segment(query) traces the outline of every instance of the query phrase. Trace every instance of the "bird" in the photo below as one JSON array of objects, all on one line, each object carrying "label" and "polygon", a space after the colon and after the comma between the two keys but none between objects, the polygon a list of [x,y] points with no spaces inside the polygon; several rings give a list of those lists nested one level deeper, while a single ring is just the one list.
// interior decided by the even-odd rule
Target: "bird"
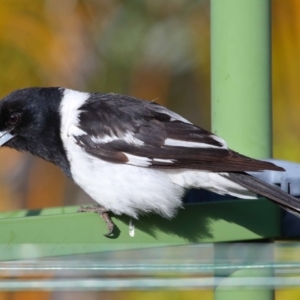
[{"label": "bird", "polygon": [[106,221],[108,231],[105,236],[113,235],[115,226],[109,213],[120,215],[124,214],[136,219],[142,214],[155,213],[169,219],[173,218],[182,206],[182,199],[186,190],[190,188],[206,189],[221,195],[227,194],[238,198],[251,199],[261,195],[296,215],[300,215],[300,200],[252,176],[246,172],[269,170],[284,171],[284,169],[270,162],[254,159],[238,153],[230,149],[222,138],[190,122],[178,114],[153,101],[142,100],[129,96],[110,93],[88,93],[60,87],[30,87],[14,91],[0,101],[0,145],[22,151],[26,151],[56,165],[95,201],[95,205],[79,208],[78,212],[96,212]]}]

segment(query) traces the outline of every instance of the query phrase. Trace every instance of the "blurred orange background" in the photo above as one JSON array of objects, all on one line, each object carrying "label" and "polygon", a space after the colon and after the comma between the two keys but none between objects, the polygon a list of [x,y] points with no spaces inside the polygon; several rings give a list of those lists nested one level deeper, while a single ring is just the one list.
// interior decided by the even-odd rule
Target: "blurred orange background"
[{"label": "blurred orange background", "polygon": [[[32,0],[28,1],[14,0],[0,0],[0,98],[13,90],[30,86],[61,86],[83,91],[111,92],[125,94],[156,101],[174,110],[193,122],[210,130],[210,43],[209,0],[130,0],[126,1],[114,0]],[[272,28],[273,116],[273,146],[274,158],[283,159],[300,162],[300,0],[272,0]],[[27,208],[39,208],[92,202],[93,201],[64,176],[58,168],[31,156],[8,149],[1,149],[0,160],[0,211]],[[28,293],[11,295],[13,299],[26,298]],[[211,299],[211,295],[201,293],[202,299]],[[133,294],[127,293],[126,299],[136,299]],[[173,294],[165,295],[164,299],[175,299]],[[1,293],[0,299],[9,299]],[[42,294],[47,298],[49,294]]]},{"label": "blurred orange background", "polygon": [[[60,0],[32,0],[26,3],[19,0],[0,0],[0,98],[13,90],[30,86],[60,86],[85,91],[111,92],[131,95],[144,99],[154,100],[175,110],[194,122],[206,128],[210,128],[210,113],[209,2],[196,0],[188,1],[118,1],[106,0],[100,1]],[[0,162],[0,184],[1,210],[25,208],[35,208],[91,202],[89,198],[62,174],[59,169],[37,158],[8,149],[1,149]]]}]

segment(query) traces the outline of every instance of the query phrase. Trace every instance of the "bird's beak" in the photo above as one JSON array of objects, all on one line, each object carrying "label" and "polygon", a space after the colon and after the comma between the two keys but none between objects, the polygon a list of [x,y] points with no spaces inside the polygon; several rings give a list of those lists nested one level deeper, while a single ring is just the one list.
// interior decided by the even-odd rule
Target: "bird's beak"
[{"label": "bird's beak", "polygon": [[13,135],[8,131],[0,131],[0,146],[4,145],[7,142],[15,136]]}]

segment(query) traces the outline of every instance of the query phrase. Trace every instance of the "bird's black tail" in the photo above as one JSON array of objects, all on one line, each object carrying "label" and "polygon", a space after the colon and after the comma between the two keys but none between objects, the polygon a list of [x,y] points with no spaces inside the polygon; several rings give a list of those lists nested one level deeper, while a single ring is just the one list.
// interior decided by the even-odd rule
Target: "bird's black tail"
[{"label": "bird's black tail", "polygon": [[226,173],[221,175],[240,185],[244,187],[250,191],[265,197],[277,204],[286,210],[290,212],[299,217],[300,217],[300,200],[286,193],[279,188],[271,185],[257,178],[247,174],[243,173]]}]

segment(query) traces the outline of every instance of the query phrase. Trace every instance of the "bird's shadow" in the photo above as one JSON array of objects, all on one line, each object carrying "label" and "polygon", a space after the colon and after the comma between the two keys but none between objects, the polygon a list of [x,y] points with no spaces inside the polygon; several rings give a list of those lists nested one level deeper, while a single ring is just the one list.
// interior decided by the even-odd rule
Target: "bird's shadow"
[{"label": "bird's shadow", "polygon": [[[134,226],[138,229],[149,234],[157,239],[157,232],[160,231],[171,235],[175,235],[184,239],[191,243],[202,242],[206,240],[210,240],[215,238],[213,224],[217,220],[224,220],[228,222],[237,224],[260,236],[269,237],[274,231],[274,225],[276,222],[276,216],[272,217],[272,222],[266,217],[266,213],[270,214],[280,212],[274,204],[266,200],[234,200],[221,202],[194,204],[186,204],[183,208],[179,210],[178,214],[174,219],[169,220],[153,214],[141,217],[137,220],[134,220]],[[128,225],[131,218],[122,215],[113,217]],[[117,238],[121,233],[118,227],[113,237]]]},{"label": "bird's shadow", "polygon": [[[227,222],[236,224],[252,232],[258,236],[265,237],[273,237],[274,231],[274,226],[279,233],[281,224],[280,217],[281,213],[279,207],[266,199],[252,200],[243,200],[230,198],[221,196],[211,193],[195,191],[189,195],[188,202],[195,202],[191,204],[185,204],[183,209],[179,209],[177,216],[171,220],[166,219],[155,214],[151,214],[142,216],[137,220],[133,220],[134,227],[158,239],[158,232],[162,232],[180,237],[191,243],[197,243],[210,240],[211,242],[215,237],[215,228],[214,223],[219,220],[223,220]],[[128,226],[130,219],[128,216],[124,215],[119,216],[111,215],[113,219],[117,219]],[[113,232],[114,233],[107,238],[116,239],[123,233],[116,225]],[[40,214],[42,210],[30,210],[26,216],[35,216]]]}]

